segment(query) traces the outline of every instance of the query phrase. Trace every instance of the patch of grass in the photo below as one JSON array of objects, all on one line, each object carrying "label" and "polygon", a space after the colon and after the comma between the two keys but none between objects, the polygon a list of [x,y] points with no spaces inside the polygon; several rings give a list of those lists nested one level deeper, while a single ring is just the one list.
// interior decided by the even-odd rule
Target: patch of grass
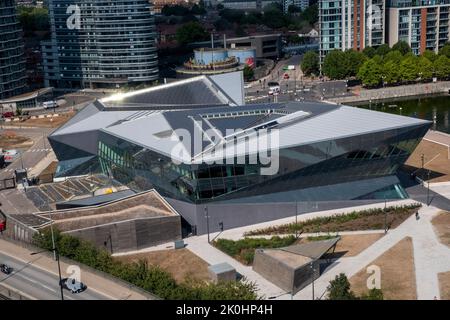
[{"label": "patch of grass", "polygon": [[332,239],[338,237],[338,235],[323,235],[319,236],[310,236],[306,237],[306,240],[310,242],[317,241],[327,240]]},{"label": "patch of grass", "polygon": [[416,212],[421,206],[420,204],[414,204],[402,206],[393,206],[386,208],[386,213],[383,208],[377,208],[352,212],[344,214],[336,214],[324,217],[318,217],[297,223],[293,223],[270,227],[247,232],[243,235],[248,236],[265,235],[278,234],[292,234],[298,231],[307,233],[326,232],[354,231],[363,230],[370,230],[383,229],[385,216],[387,216],[387,223],[389,228],[395,228],[410,216]]},{"label": "patch of grass", "polygon": [[247,265],[252,265],[254,257],[255,249],[260,248],[276,248],[288,246],[296,242],[296,237],[292,236],[284,237],[274,236],[269,239],[263,238],[247,238],[241,239],[236,241],[227,239],[219,239],[213,242],[213,245],[225,253],[231,256],[237,260]]}]

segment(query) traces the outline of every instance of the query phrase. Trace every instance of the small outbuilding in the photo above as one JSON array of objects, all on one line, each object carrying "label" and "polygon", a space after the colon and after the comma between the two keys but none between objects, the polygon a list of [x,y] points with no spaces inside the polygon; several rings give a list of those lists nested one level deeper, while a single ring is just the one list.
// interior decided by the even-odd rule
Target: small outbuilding
[{"label": "small outbuilding", "polygon": [[221,264],[217,264],[209,266],[208,269],[212,281],[216,283],[220,281],[235,281],[236,279],[236,271],[234,267],[227,263],[219,263]]},{"label": "small outbuilding", "polygon": [[294,294],[319,277],[321,269],[321,264],[326,263],[322,258],[327,252],[334,251],[336,245],[340,238],[340,236],[331,239],[300,244],[274,249],[256,249],[253,265],[253,270],[269,281],[273,283],[285,291]]}]

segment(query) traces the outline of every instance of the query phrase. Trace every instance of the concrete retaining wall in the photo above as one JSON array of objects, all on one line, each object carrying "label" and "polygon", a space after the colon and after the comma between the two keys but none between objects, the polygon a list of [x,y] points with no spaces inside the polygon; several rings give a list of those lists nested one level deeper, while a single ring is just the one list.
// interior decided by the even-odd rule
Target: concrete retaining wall
[{"label": "concrete retaining wall", "polygon": [[[207,221],[209,220],[209,228],[210,232],[216,232],[220,231],[220,222],[225,230],[274,220],[294,216],[298,208],[298,214],[321,211],[378,203],[384,203],[384,200],[360,200],[338,201],[299,203],[291,202],[269,203],[231,204],[213,204],[199,205],[187,203],[182,201],[166,198],[166,199],[183,217],[195,230],[198,235],[207,234]],[[205,207],[207,207],[209,218],[206,218]]]},{"label": "concrete retaining wall", "polygon": [[123,221],[115,223],[105,224],[88,228],[65,232],[68,234],[90,241],[98,247],[104,248],[108,250],[112,253],[124,252],[138,250],[151,246],[181,239],[181,220],[180,216],[166,216],[164,217],[157,217]]},{"label": "concrete retaining wall", "polygon": [[364,89],[358,92],[357,95],[351,96],[332,98],[327,99],[334,102],[339,103],[362,102],[372,100],[372,101],[384,99],[389,99],[403,97],[425,95],[441,94],[446,93],[448,94],[450,89],[450,81],[442,81],[442,82],[407,85],[395,87],[388,87],[377,89],[370,89],[368,90]]}]

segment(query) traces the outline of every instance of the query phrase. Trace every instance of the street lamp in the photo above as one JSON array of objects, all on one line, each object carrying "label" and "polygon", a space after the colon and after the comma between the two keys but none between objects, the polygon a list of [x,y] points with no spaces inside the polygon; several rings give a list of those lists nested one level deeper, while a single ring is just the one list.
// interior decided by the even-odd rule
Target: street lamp
[{"label": "street lamp", "polygon": [[210,243],[210,237],[209,222],[209,215],[208,211],[207,206],[204,207],[206,222],[207,220],[207,231],[208,243]]},{"label": "street lamp", "polygon": [[52,251],[57,254],[56,255],[58,267],[59,281],[60,290],[61,298],[62,302],[64,299],[63,289],[61,273],[60,262],[59,254],[58,250],[54,247],[53,249],[50,249],[37,252],[30,253],[30,255],[34,255],[42,253],[48,251]]},{"label": "street lamp", "polygon": [[427,206],[429,206],[430,202],[429,203],[430,191],[430,170],[428,170],[427,177],[428,175],[427,182]]},{"label": "street lamp", "polygon": [[313,264],[314,262],[313,260],[310,264],[311,271],[312,277],[311,276],[312,280],[312,300],[315,300],[314,283],[314,274],[316,270],[315,269]]}]

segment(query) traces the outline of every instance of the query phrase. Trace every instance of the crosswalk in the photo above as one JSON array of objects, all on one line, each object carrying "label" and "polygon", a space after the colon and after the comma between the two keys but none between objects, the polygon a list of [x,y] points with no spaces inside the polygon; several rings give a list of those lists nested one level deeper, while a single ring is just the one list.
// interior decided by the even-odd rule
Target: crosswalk
[{"label": "crosswalk", "polygon": [[49,148],[44,148],[46,149],[31,149],[24,151],[27,152],[49,152],[53,149]]}]

